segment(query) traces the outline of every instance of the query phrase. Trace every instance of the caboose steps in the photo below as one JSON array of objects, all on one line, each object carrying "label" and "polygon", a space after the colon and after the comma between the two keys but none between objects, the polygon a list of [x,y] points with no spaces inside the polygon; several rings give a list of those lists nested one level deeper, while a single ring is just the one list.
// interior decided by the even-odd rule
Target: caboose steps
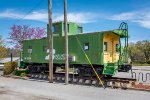
[{"label": "caboose steps", "polygon": [[115,63],[108,63],[104,65],[104,67],[103,74],[107,75],[111,75],[111,76],[115,74],[116,71],[115,71],[117,67],[117,64]]}]

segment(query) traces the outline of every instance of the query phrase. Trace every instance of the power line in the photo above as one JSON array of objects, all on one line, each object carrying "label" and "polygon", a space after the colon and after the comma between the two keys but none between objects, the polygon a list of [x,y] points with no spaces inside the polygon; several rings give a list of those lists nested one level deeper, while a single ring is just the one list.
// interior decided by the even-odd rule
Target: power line
[{"label": "power line", "polygon": [[16,21],[13,23],[15,24],[22,20],[31,13],[33,13],[31,12],[37,8],[37,7],[41,5],[43,0],[41,0],[30,10],[21,18],[20,18]]}]

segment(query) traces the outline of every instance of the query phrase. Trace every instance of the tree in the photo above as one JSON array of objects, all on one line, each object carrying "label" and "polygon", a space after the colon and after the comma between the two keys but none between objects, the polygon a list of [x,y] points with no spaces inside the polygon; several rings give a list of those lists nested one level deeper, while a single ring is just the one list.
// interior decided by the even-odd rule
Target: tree
[{"label": "tree", "polygon": [[0,59],[6,57],[8,53],[7,50],[8,49],[2,46],[0,46]]},{"label": "tree", "polygon": [[14,25],[10,28],[11,32],[9,33],[9,37],[10,41],[9,42],[13,44],[15,44],[15,48],[19,49],[20,51],[22,48],[22,42],[23,40],[34,39],[38,39],[44,37],[46,34],[45,28],[36,27],[34,28],[29,27],[31,26],[25,25],[20,26],[22,25]]},{"label": "tree", "polygon": [[0,59],[1,59],[7,56],[8,52],[6,47],[5,49],[4,42],[4,41],[0,35]]},{"label": "tree", "polygon": [[0,46],[4,45],[3,44],[3,40],[1,34],[0,36]]},{"label": "tree", "polygon": [[147,63],[150,63],[150,41],[146,40],[142,41],[144,45],[143,49],[144,51],[145,59]]},{"label": "tree", "polygon": [[133,62],[142,63],[150,63],[150,41],[146,40],[142,40],[144,41],[139,41],[135,43],[131,43],[130,42],[129,47],[128,51],[129,49],[129,55],[131,59]]},{"label": "tree", "polygon": [[18,49],[14,48],[7,48],[8,52],[8,55],[6,56],[10,57],[11,55],[12,52],[13,57],[19,57],[20,55],[20,51]]}]

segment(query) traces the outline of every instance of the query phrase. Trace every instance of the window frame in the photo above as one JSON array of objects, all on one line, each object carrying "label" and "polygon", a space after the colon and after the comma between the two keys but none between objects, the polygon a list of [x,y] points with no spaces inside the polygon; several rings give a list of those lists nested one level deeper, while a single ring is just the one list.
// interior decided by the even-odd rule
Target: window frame
[{"label": "window frame", "polygon": [[[83,46],[84,48],[83,47],[84,51],[89,51],[90,46],[89,42],[85,42]],[[89,49],[86,49],[86,45],[88,48]]]},{"label": "window frame", "polygon": [[52,33],[55,33],[55,27],[56,26],[52,25]]},{"label": "window frame", "polygon": [[30,53],[31,55],[32,51],[32,46],[28,46],[28,53]]},{"label": "window frame", "polygon": [[70,26],[71,25],[67,24],[67,32],[69,33]]},{"label": "window frame", "polygon": [[119,44],[116,44],[115,47],[115,51],[118,52],[119,52]]},{"label": "window frame", "polygon": [[47,51],[48,47],[44,45],[43,46],[42,50],[43,48],[43,52]]},{"label": "window frame", "polygon": [[[78,27],[78,33],[80,33],[84,32],[82,30],[82,27]],[[79,31],[80,29],[80,32]]]},{"label": "window frame", "polygon": [[[103,49],[106,53],[108,50],[108,42],[104,42]],[[106,45],[106,49],[105,47]]]},{"label": "window frame", "polygon": [[[67,23],[67,33],[69,33],[70,25],[71,24]],[[65,22],[63,25],[63,30],[65,30]]]}]

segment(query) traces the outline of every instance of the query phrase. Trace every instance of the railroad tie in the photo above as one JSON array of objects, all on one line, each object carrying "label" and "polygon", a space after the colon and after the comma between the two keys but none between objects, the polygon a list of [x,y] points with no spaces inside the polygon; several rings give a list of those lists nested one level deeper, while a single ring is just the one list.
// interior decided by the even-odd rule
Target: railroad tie
[{"label": "railroad tie", "polygon": [[98,80],[93,80],[92,83],[92,85],[96,85],[97,81]]},{"label": "railroad tie", "polygon": [[43,79],[47,79],[46,74],[45,76],[44,74]]},{"label": "railroad tie", "polygon": [[70,81],[68,82],[72,82],[72,78],[67,79]]},{"label": "railroad tie", "polygon": [[34,78],[36,76],[33,74],[32,73],[31,78]]},{"label": "railroad tie", "polygon": [[76,77],[74,80],[73,78],[73,83],[77,83],[78,79]]},{"label": "railroad tie", "polygon": [[35,75],[35,78],[38,78],[39,76],[40,75]]},{"label": "railroad tie", "polygon": [[65,81],[65,78],[63,77],[60,79],[63,81]]},{"label": "railroad tie", "polygon": [[84,80],[85,79],[79,79],[79,84],[83,84]]},{"label": "railroad tie", "polygon": [[60,81],[61,77],[57,77],[57,81]]},{"label": "railroad tie", "polygon": [[85,85],[91,85],[91,80],[85,80]]},{"label": "railroad tie", "polygon": [[56,78],[57,77],[53,76],[53,80],[56,80]]},{"label": "railroad tie", "polygon": [[42,79],[42,75],[40,74],[38,78],[41,79]]}]

